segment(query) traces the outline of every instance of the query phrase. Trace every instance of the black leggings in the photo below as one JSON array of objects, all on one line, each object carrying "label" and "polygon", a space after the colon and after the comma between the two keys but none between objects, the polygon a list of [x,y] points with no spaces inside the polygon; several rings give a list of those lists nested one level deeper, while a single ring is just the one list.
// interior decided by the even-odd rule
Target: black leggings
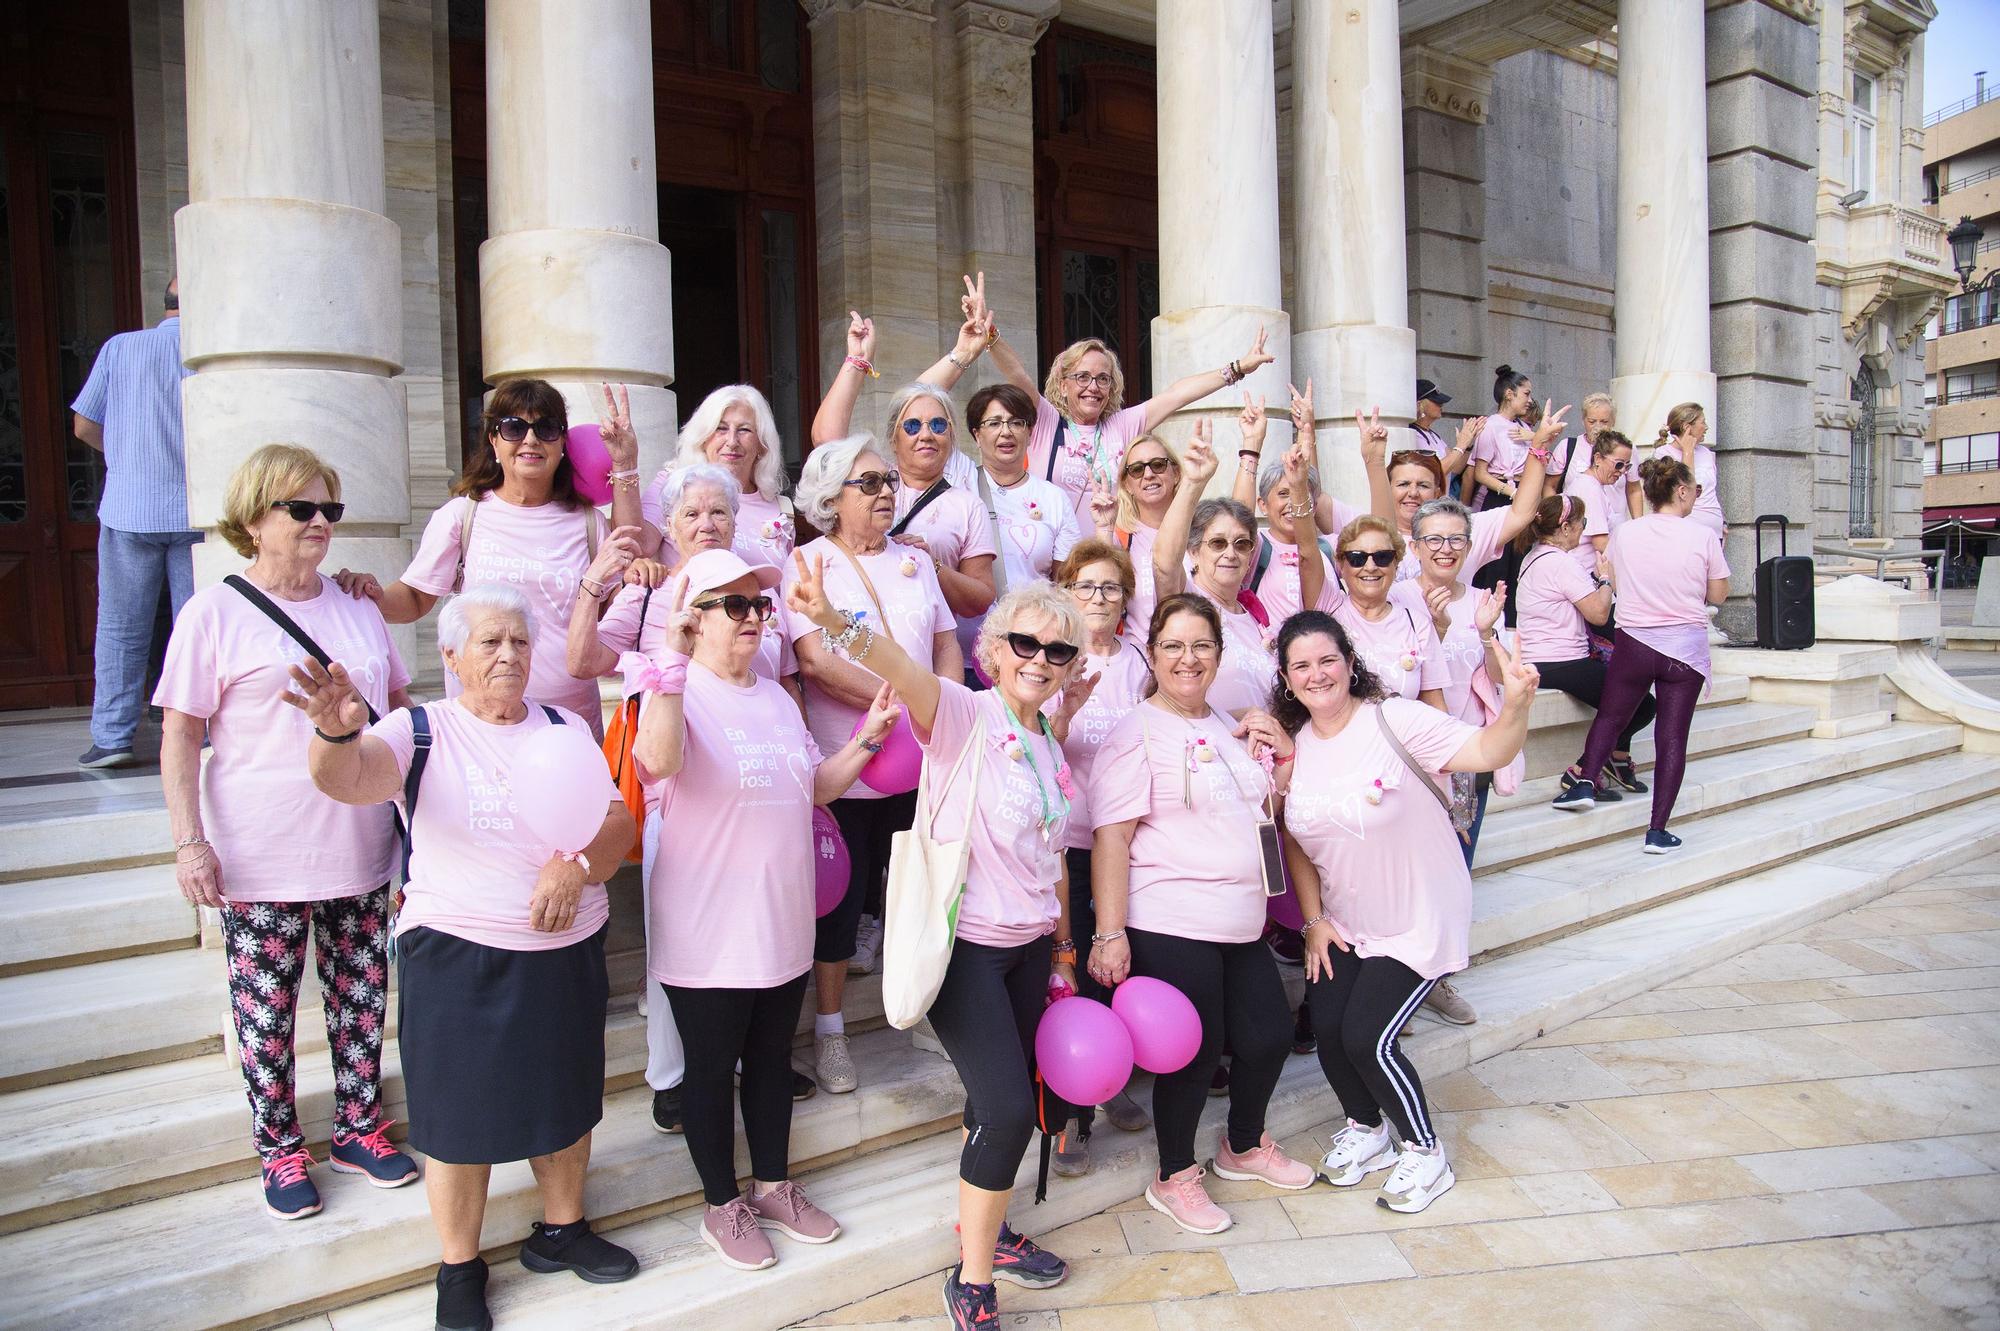
[{"label": "black leggings", "polygon": [[1035,1127],[1033,1072],[1035,1032],[1046,1003],[1053,939],[1047,935],[1029,943],[1004,948],[957,940],[939,993],[927,1015],[967,1093],[962,1122],[969,1134],[961,1149],[960,1179],[986,1191],[1010,1191]]},{"label": "black leggings", "polygon": [[1394,958],[1383,956],[1362,958],[1333,946],[1330,950],[1332,973],[1309,984],[1307,994],[1318,1038],[1318,1057],[1327,1080],[1350,1120],[1370,1128],[1378,1126],[1386,1109],[1403,1141],[1430,1148],[1437,1144],[1417,1070],[1399,1048],[1398,1034],[1434,985]]},{"label": "black leggings", "polygon": [[1133,973],[1163,980],[1187,995],[1202,1019],[1202,1043],[1193,1060],[1180,1071],[1156,1076],[1153,1103],[1161,1180],[1195,1164],[1195,1140],[1199,1120],[1226,1038],[1232,1058],[1229,1092],[1228,1136],[1231,1151],[1244,1152],[1258,1147],[1264,1132],[1266,1112],[1290,1048],[1291,1016],[1273,957],[1263,942],[1217,943],[1127,927]]},{"label": "black leggings", "polygon": [[824,963],[847,962],[855,955],[858,920],[866,906],[879,918],[892,834],[910,827],[914,821],[915,791],[877,799],[840,798],[827,806],[839,827],[850,857],[850,877],[848,887],[838,906],[816,921],[814,961]]},{"label": "black leggings", "polygon": [[1637,709],[1649,688],[1658,698],[1650,830],[1664,830],[1683,779],[1691,720],[1706,678],[1691,665],[1657,652],[1621,629],[1617,634],[1604,692],[1605,699],[1589,732],[1583,761],[1585,774],[1597,772],[1609,755],[1613,735]]},{"label": "black leggings", "polygon": [[770,989],[692,988],[662,984],[685,1048],[682,1106],[685,1139],[709,1205],[723,1205],[739,1197],[736,1172],[732,1080],[736,1063],[741,1059],[741,1108],[754,1178],[770,1184],[789,1179],[789,1132],[793,1105],[790,1051],[810,971]]},{"label": "black leggings", "polygon": [[[1595,709],[1602,710],[1602,697],[1609,667],[1595,656],[1575,660],[1549,663],[1535,662],[1542,685],[1556,689]],[[1613,751],[1629,754],[1636,733],[1652,721],[1656,710],[1654,699],[1649,693],[1642,697],[1637,708],[1617,735]]]},{"label": "black leggings", "polygon": [[[1110,990],[1090,975],[1088,967],[1096,925],[1091,883],[1091,850],[1072,848],[1065,851],[1069,881],[1071,933],[1076,945],[1075,969],[1078,995],[1108,1004],[1112,996]],[[1080,1133],[1087,1136],[1095,1121],[1095,1106],[1075,1106]]]}]

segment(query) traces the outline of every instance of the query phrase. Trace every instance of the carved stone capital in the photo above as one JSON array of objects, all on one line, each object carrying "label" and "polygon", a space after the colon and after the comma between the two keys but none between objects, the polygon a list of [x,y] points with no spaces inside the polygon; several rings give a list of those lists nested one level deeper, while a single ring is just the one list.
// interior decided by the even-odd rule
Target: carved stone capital
[{"label": "carved stone capital", "polygon": [[976,31],[1015,39],[1033,47],[1060,13],[1060,0],[960,0],[954,16],[954,30],[960,33]]},{"label": "carved stone capital", "polygon": [[934,0],[799,0],[811,25],[833,15],[858,12],[865,9],[874,9],[927,20],[934,19]]},{"label": "carved stone capital", "polygon": [[1450,55],[1431,47],[1405,46],[1402,52],[1403,103],[1406,109],[1422,109],[1478,125],[1484,124],[1493,86],[1492,66]]},{"label": "carved stone capital", "polygon": [[1913,126],[1906,125],[1902,132],[1902,145],[1906,148],[1913,148],[1921,151],[1926,145],[1926,135],[1923,129]]},{"label": "carved stone capital", "polygon": [[1819,109],[1822,115],[1830,115],[1834,117],[1844,119],[1848,110],[1847,100],[1841,94],[1831,91],[1823,90],[1818,93]]}]

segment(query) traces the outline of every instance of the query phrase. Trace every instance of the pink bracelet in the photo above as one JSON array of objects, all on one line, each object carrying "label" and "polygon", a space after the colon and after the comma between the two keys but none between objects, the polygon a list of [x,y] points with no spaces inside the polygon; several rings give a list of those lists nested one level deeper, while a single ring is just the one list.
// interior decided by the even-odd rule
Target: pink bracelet
[{"label": "pink bracelet", "polygon": [[849,355],[844,358],[844,363],[853,366],[870,378],[879,378],[879,375],[870,362],[860,357]]}]

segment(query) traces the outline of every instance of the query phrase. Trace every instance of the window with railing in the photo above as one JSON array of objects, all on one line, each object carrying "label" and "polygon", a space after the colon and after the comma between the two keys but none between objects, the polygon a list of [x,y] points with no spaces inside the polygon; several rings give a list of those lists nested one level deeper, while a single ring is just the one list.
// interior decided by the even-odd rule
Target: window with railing
[{"label": "window with railing", "polygon": [[1947,372],[1945,377],[1944,390],[1937,399],[1940,404],[1945,404],[1990,398],[2000,396],[2000,366],[1989,364]]},{"label": "window with railing", "polygon": [[1939,441],[1933,465],[1928,469],[1934,474],[1945,474],[1983,471],[2000,469],[2000,431],[1947,438]]},{"label": "window with railing", "polygon": [[1939,196],[1948,195],[1986,182],[2000,177],[2000,165],[1963,175],[1953,174],[1939,182],[1937,189]]},{"label": "window with railing", "polygon": [[1939,322],[1940,334],[1949,334],[1989,326],[2000,321],[2000,292],[1988,289],[1951,296],[1945,302]]}]

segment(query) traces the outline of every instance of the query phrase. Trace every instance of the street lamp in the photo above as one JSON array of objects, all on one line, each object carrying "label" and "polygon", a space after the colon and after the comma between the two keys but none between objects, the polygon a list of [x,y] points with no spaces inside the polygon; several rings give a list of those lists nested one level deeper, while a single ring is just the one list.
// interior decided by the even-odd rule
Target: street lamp
[{"label": "street lamp", "polygon": [[1969,293],[1976,289],[1982,289],[1992,284],[1996,273],[2000,273],[2000,268],[1990,273],[1978,283],[1972,282],[1971,277],[1978,265],[1978,253],[1985,234],[1984,229],[1968,217],[1962,216],[1961,221],[1948,232],[1946,237],[1951,249],[1954,267],[1960,277],[1962,290]]}]

